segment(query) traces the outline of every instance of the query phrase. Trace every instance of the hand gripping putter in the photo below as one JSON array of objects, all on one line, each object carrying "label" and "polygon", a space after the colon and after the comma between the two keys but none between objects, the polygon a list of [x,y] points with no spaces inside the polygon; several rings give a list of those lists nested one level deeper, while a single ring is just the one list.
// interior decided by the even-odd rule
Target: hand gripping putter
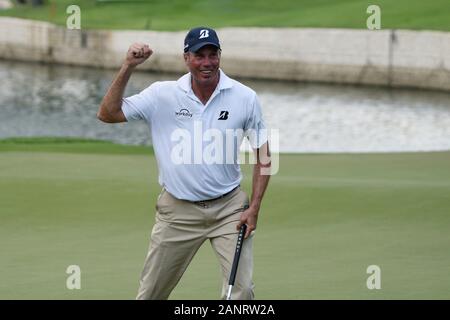
[{"label": "hand gripping putter", "polygon": [[240,256],[245,233],[247,228],[246,224],[243,224],[240,229],[238,236],[232,267],[230,276],[229,281],[228,291],[227,295],[226,300],[231,300],[231,292],[234,285],[238,266]]}]

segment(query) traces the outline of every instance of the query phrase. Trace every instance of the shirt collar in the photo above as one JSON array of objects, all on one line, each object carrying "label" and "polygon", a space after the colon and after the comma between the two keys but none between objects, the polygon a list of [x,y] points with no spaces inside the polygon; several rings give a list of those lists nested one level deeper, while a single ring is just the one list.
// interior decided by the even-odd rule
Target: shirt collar
[{"label": "shirt collar", "polygon": [[[226,89],[231,88],[233,85],[232,80],[221,70],[223,69],[219,69],[220,75],[219,83],[218,84],[216,89],[220,91]],[[191,73],[187,73],[181,77],[177,80],[177,83],[180,88],[186,92],[190,92],[192,90],[191,85]]]}]

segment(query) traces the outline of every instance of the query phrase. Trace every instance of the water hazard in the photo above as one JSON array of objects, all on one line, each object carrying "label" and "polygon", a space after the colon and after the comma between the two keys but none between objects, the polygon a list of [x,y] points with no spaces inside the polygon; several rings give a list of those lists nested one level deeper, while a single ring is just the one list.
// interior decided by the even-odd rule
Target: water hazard
[{"label": "water hazard", "polygon": [[[274,81],[261,81],[242,79],[243,83],[253,88],[259,95],[267,125],[271,129],[279,130],[279,148],[281,152],[384,152],[450,150],[450,93],[414,90],[298,83]],[[129,144],[151,144],[149,131],[144,122],[137,122],[111,125],[102,123],[95,118],[98,106],[116,72],[110,70],[0,61],[0,138],[23,136],[64,136],[94,138]],[[176,80],[180,75],[136,72],[130,81],[125,94],[129,95],[139,92],[154,81],[163,80]]]}]

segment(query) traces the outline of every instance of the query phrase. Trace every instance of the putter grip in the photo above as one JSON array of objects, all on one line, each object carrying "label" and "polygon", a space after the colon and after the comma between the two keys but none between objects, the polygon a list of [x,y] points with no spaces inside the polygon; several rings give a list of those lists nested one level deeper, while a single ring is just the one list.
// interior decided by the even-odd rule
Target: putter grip
[{"label": "putter grip", "polygon": [[235,253],[232,266],[231,273],[229,280],[229,285],[234,285],[236,275],[240,256],[245,233],[246,231],[246,224],[243,224],[240,229],[238,236]]}]

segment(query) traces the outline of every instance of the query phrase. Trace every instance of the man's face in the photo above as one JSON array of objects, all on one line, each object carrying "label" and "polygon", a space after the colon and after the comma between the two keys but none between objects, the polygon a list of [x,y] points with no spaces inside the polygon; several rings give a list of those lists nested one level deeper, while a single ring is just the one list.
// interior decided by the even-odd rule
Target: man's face
[{"label": "man's face", "polygon": [[202,85],[207,85],[216,83],[218,79],[219,70],[220,62],[220,51],[216,46],[208,45],[203,47],[196,52],[195,53],[191,52],[185,53],[184,57],[186,64],[190,71],[193,79],[197,84]]}]

